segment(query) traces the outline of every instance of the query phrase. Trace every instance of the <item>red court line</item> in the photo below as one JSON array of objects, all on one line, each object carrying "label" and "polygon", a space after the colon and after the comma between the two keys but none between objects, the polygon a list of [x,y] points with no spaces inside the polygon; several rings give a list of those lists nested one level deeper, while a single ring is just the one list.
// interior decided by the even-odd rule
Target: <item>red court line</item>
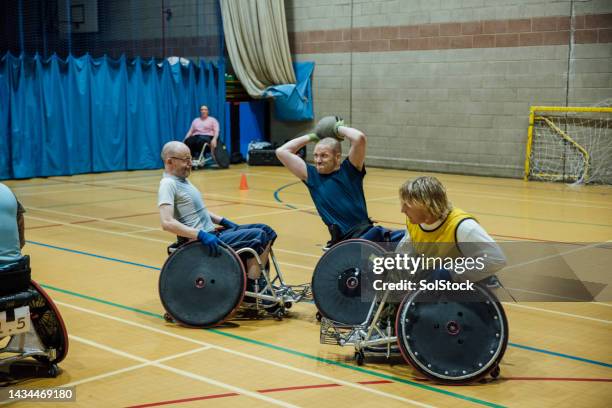
[{"label": "red court line", "polygon": [[53,227],[63,226],[63,224],[46,224],[48,225],[44,225],[32,227],[25,227],[25,230],[29,230],[46,228]]},{"label": "red court line", "polygon": [[134,214],[126,215],[111,217],[103,218],[106,220],[113,220],[127,218],[135,217],[139,216],[150,215],[159,214],[159,211],[155,211],[157,212],[151,212]]},{"label": "red court line", "polygon": [[233,393],[225,393],[223,394],[216,394],[204,396],[189,398],[173,400],[137,405],[128,406],[127,408],[141,408],[158,406],[165,405],[175,404],[195,401],[211,399],[222,398],[234,396],[238,396],[241,394]]},{"label": "red court line", "polygon": [[[229,397],[234,396],[238,396],[241,394],[235,393],[226,393],[222,394],[214,394],[203,396],[181,399],[155,402],[139,405],[129,406],[125,408],[141,408],[175,404],[200,400]],[[328,383],[326,384],[321,384],[297,386],[279,388],[261,389],[256,391],[260,393],[268,393],[288,391],[311,389],[331,388],[336,387],[341,387],[344,385],[333,383]],[[386,380],[373,380],[369,381],[359,381],[358,384],[367,385],[385,384],[392,383],[392,381]]]},{"label": "red court line", "polygon": [[[113,220],[134,217],[159,214],[159,212],[149,212],[145,213],[132,214],[123,216],[110,217],[99,219],[83,220],[70,222],[63,224],[51,224],[39,226],[31,227],[26,227],[25,230],[39,229],[53,227],[60,227],[66,224],[82,224],[96,222],[102,222],[106,220]],[[209,208],[222,207],[230,204],[218,204],[216,205],[210,205],[206,207]],[[67,215],[74,217],[78,215]],[[148,227],[143,225],[144,228]]]},{"label": "red court line", "polygon": [[[132,188],[117,186],[110,184],[99,185],[92,183],[75,182],[75,181],[62,180],[59,182],[78,184],[97,187],[102,187],[121,190],[133,191],[145,193],[155,194],[159,193],[157,191],[140,189]],[[242,205],[246,205],[258,207],[278,209],[284,209],[287,207],[281,206],[273,206],[261,204],[247,203],[236,201],[227,200],[212,198],[206,198],[212,201],[216,201],[234,204]]]},{"label": "red court line", "polygon": [[502,377],[503,380],[531,381],[550,381],[573,382],[612,382],[612,378],[575,378],[567,377],[569,378],[559,377]]}]

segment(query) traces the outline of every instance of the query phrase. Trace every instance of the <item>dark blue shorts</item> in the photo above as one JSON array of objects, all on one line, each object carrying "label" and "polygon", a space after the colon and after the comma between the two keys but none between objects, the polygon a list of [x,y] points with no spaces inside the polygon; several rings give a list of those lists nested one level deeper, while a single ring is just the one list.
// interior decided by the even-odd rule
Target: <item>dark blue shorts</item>
[{"label": "dark blue shorts", "polygon": [[259,254],[261,254],[269,243],[273,243],[277,236],[276,232],[272,228],[265,224],[245,224],[234,228],[224,229],[217,233],[219,239],[235,250],[246,248],[252,248]]},{"label": "dark blue shorts", "polygon": [[406,230],[390,230],[384,227],[380,226],[374,226],[369,230],[365,233],[360,236],[360,238],[371,241],[376,242],[385,242],[388,238],[389,242],[397,244],[404,236]]}]

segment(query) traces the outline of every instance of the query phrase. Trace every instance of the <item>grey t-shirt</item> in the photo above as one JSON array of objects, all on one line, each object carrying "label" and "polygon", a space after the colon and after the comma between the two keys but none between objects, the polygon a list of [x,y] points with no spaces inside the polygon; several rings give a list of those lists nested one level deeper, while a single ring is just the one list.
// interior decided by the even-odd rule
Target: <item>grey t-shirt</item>
[{"label": "grey t-shirt", "polygon": [[0,265],[13,262],[21,258],[19,231],[17,221],[18,214],[24,212],[23,207],[19,204],[11,190],[5,185],[0,182]]},{"label": "grey t-shirt", "polygon": [[162,180],[161,178],[158,194],[158,206],[165,204],[171,204],[174,208],[174,218],[184,225],[192,228],[209,232],[215,228],[208,211],[204,203],[200,193],[192,184],[189,180],[164,173]]}]

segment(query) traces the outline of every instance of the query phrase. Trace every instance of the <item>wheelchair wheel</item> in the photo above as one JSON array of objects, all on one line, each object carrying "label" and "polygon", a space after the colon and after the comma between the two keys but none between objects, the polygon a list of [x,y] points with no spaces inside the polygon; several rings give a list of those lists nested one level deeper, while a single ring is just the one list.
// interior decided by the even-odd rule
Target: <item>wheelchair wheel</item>
[{"label": "wheelchair wheel", "polygon": [[35,356],[37,360],[47,363],[51,366],[59,363],[66,357],[68,350],[69,342],[66,327],[57,307],[42,287],[32,280],[30,284],[30,291],[36,292],[28,305],[30,309],[30,317],[35,330],[45,347],[56,350],[56,354],[54,359],[48,359],[47,357]]},{"label": "wheelchair wheel", "polygon": [[169,257],[162,268],[159,279],[159,291],[161,302],[171,318],[186,326],[203,328],[216,326],[224,322],[238,307],[242,301],[246,287],[246,273],[238,255],[230,248],[224,245],[219,246],[220,256],[216,257],[209,256],[208,249],[198,242],[193,242],[182,246]]},{"label": "wheelchair wheel", "polygon": [[222,141],[218,141],[216,148],[215,148],[213,156],[216,163],[221,169],[225,169],[229,168],[230,164],[230,158],[228,153],[226,147]]},{"label": "wheelchair wheel", "polygon": [[315,303],[321,315],[333,321],[349,325],[354,325],[363,323],[367,317],[371,304],[371,299],[362,298],[361,286],[363,275],[366,271],[371,270],[370,258],[384,255],[384,250],[375,243],[361,239],[350,239],[335,245],[324,254],[316,265],[313,275],[311,287]]},{"label": "wheelchair wheel", "polygon": [[505,352],[508,340],[508,325],[506,316],[502,307],[495,295],[483,286],[475,285],[473,291],[465,292],[448,291],[435,293],[418,290],[407,295],[398,310],[396,318],[396,330],[399,348],[404,359],[424,375],[440,383],[461,384],[476,381],[495,371]]}]

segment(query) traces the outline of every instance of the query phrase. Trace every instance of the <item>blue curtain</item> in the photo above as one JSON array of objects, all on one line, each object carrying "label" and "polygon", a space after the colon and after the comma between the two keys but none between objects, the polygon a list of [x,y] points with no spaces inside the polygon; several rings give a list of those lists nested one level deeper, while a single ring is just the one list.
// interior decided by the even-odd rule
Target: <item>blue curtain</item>
[{"label": "blue curtain", "polygon": [[[201,61],[199,65],[191,63],[187,66],[137,58],[128,62],[125,57],[115,60],[105,57],[93,58],[88,55],[77,58],[70,55],[65,61],[54,55],[46,60],[37,55],[33,57],[6,54],[0,60],[0,179],[64,175],[93,172],[161,168],[160,152],[163,144],[171,140],[182,140],[194,118],[199,115],[199,106],[205,104],[220,123],[224,123],[224,106],[225,92],[223,59],[216,63]],[[224,141],[224,128],[220,136]]]}]

